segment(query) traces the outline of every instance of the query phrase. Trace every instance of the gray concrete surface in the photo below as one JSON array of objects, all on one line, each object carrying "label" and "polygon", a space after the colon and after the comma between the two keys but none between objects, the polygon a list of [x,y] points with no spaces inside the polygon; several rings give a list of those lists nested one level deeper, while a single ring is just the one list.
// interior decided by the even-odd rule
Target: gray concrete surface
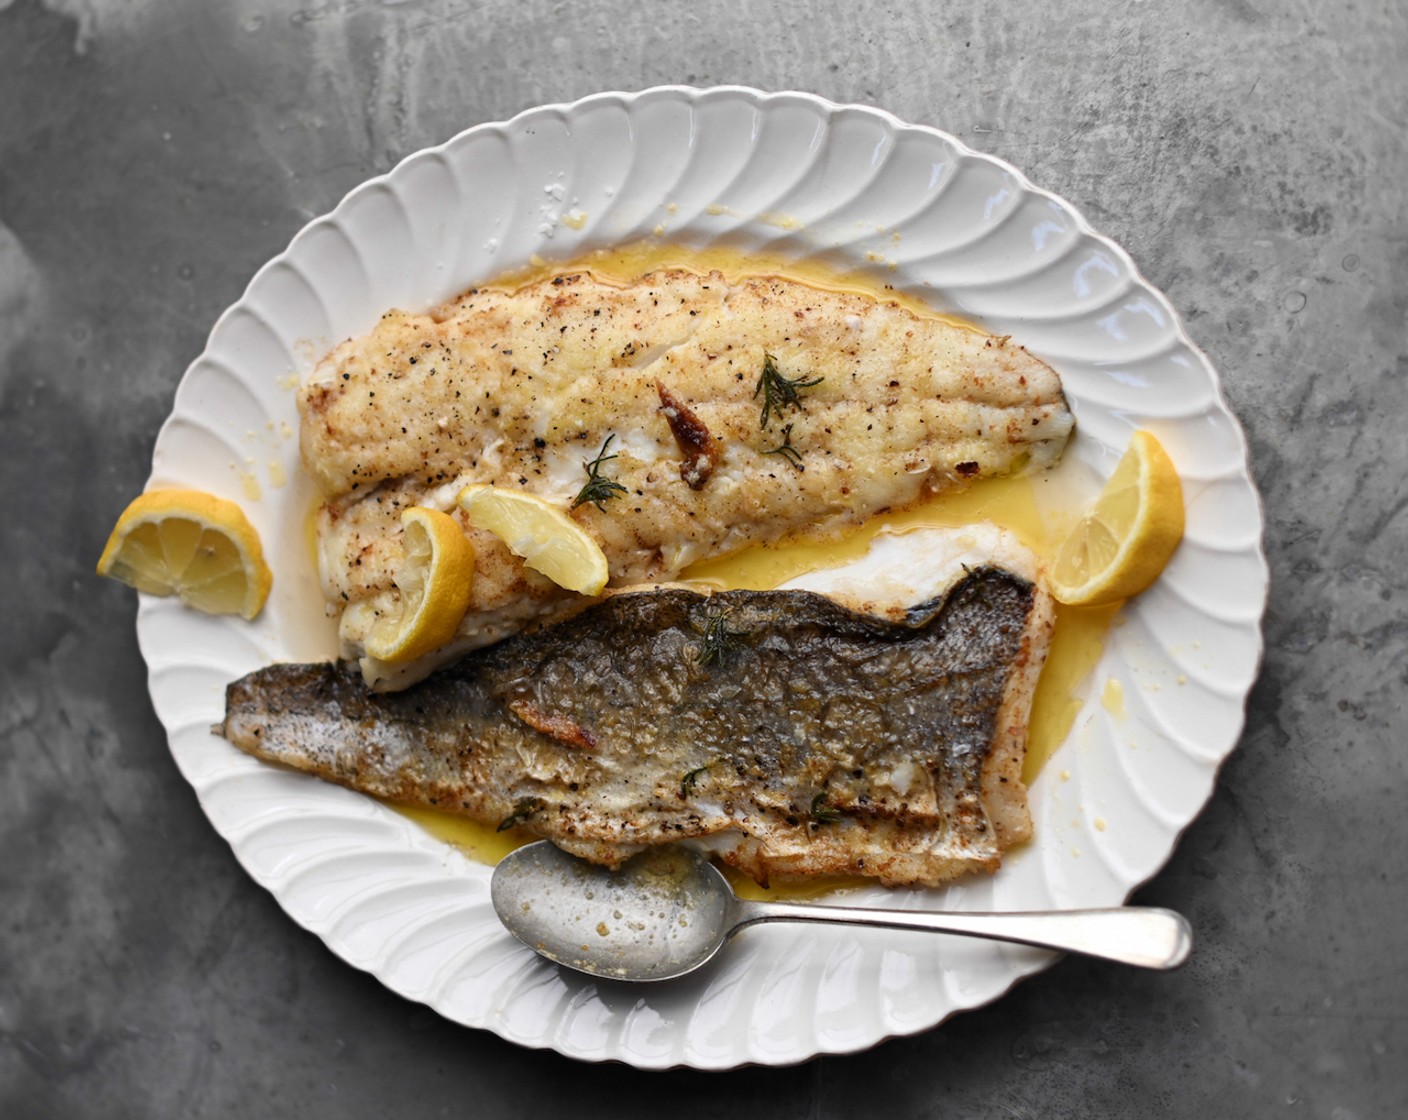
[{"label": "gray concrete surface", "polygon": [[[501,1116],[1126,1117],[1304,1116],[1359,1120],[1408,1115],[1405,690],[1408,679],[1408,408],[1408,17],[1403,4],[1258,0],[837,3],[312,0],[300,9],[263,0],[0,0],[0,494],[5,502],[0,657],[0,1118]],[[144,482],[152,442],[184,367],[257,267],[352,186],[418,148],[540,102],[674,81],[802,88],[947,128],[1074,202],[1167,292],[1215,363],[1251,440],[1273,573],[1264,671],[1251,699],[1247,731],[1210,804],[1140,901],[1178,907],[1197,925],[1198,952],[1181,973],[1155,977],[1069,959],[987,1008],[859,1055],[718,1075],[586,1066],[450,1025],[338,961],[243,874],[176,771],[148,702],[133,630],[135,596],[90,574],[113,517]]]}]

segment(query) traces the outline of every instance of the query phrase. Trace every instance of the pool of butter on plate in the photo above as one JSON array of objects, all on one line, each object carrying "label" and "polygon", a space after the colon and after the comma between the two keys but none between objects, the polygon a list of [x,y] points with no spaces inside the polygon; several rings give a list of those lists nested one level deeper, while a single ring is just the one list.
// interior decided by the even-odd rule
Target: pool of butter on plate
[{"label": "pool of butter on plate", "polygon": [[[769,589],[807,571],[839,564],[863,554],[871,538],[884,528],[957,527],[986,519],[1010,530],[1046,560],[1094,490],[1093,483],[1041,475],[982,480],[958,492],[940,495],[904,513],[880,515],[839,541],[819,543],[796,539],[700,562],[683,572],[683,577],[726,589]],[[819,287],[856,292],[896,302],[918,315],[969,325],[926,307],[920,299],[894,290],[876,276],[858,272],[844,273],[816,261],[800,262],[721,247],[692,249],[647,241],[638,245],[593,253],[573,261],[535,265],[485,286],[515,287],[566,272],[589,270],[604,279],[628,283],[656,269],[673,267],[722,272],[729,280],[745,275],[775,275]],[[1024,776],[1029,785],[1069,733],[1082,702],[1076,690],[1100,658],[1107,631],[1118,607],[1084,611],[1058,606],[1052,646],[1034,698]],[[536,838],[523,829],[496,831],[494,827],[443,812],[398,804],[392,807],[472,860],[492,865],[511,850]],[[862,884],[862,879],[831,879],[759,887],[748,878],[728,871],[737,893],[751,898],[804,898]]]}]

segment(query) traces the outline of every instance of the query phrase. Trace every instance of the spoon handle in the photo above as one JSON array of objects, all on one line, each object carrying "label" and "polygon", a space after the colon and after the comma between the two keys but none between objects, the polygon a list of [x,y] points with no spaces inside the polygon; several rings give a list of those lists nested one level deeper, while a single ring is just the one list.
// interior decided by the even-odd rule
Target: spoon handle
[{"label": "spoon handle", "polygon": [[977,913],[918,911],[764,902],[744,902],[736,929],[759,923],[779,921],[835,923],[926,931],[1017,943],[1080,954],[1152,969],[1172,969],[1183,963],[1192,948],[1191,927],[1181,915],[1163,908],[1131,907],[1041,912]]}]

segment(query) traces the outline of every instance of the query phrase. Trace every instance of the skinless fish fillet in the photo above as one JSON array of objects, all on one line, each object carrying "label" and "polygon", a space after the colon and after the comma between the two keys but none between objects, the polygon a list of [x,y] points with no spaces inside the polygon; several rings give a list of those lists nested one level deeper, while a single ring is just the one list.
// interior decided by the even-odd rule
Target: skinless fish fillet
[{"label": "skinless fish fillet", "polygon": [[614,865],[646,846],[675,840],[699,844],[764,883],[774,876],[861,874],[892,884],[936,884],[968,872],[996,870],[1003,852],[1031,832],[1021,772],[1032,695],[1048,644],[1053,614],[1033,557],[1002,529],[979,527],[879,536],[862,562],[814,574],[775,592],[700,593],[679,586],[614,594],[567,621],[479,650],[403,692],[372,693],[349,665],[276,665],[231,684],[221,733],[242,750],[369,793],[528,829],[589,860]]},{"label": "skinless fish fillet", "polygon": [[[599,509],[582,504],[571,515],[604,547],[614,586],[671,580],[692,562],[799,532],[834,537],[880,511],[905,509],[937,491],[981,477],[1048,467],[1058,459],[1073,426],[1056,373],[1007,339],[990,337],[877,300],[773,278],[739,280],[672,269],[622,287],[574,273],[510,292],[474,290],[428,316],[389,312],[371,333],[337,347],[300,391],[302,455],[327,498],[318,520],[321,577],[328,600],[340,609],[343,655],[355,659],[379,612],[394,604],[402,509],[419,504],[455,513],[457,491],[473,481],[513,487],[568,509],[586,478],[584,467],[613,436],[604,474],[626,489]],[[583,605],[517,560],[496,537],[467,527],[478,554],[470,610],[441,661]],[[367,679],[396,687],[429,670],[431,662],[399,670],[364,659]],[[768,364],[796,396],[764,412],[758,384]]]}]

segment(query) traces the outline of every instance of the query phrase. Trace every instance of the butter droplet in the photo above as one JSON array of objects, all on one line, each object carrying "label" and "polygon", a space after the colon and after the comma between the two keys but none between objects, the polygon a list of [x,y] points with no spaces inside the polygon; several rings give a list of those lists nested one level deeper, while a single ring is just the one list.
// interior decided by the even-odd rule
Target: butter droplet
[{"label": "butter droplet", "polygon": [[798,230],[804,228],[804,223],[793,215],[780,212],[766,212],[759,215],[759,221],[783,230]]},{"label": "butter droplet", "polygon": [[1108,678],[1105,683],[1102,694],[1102,707],[1111,715],[1122,720],[1126,715],[1122,682],[1114,678]]}]

